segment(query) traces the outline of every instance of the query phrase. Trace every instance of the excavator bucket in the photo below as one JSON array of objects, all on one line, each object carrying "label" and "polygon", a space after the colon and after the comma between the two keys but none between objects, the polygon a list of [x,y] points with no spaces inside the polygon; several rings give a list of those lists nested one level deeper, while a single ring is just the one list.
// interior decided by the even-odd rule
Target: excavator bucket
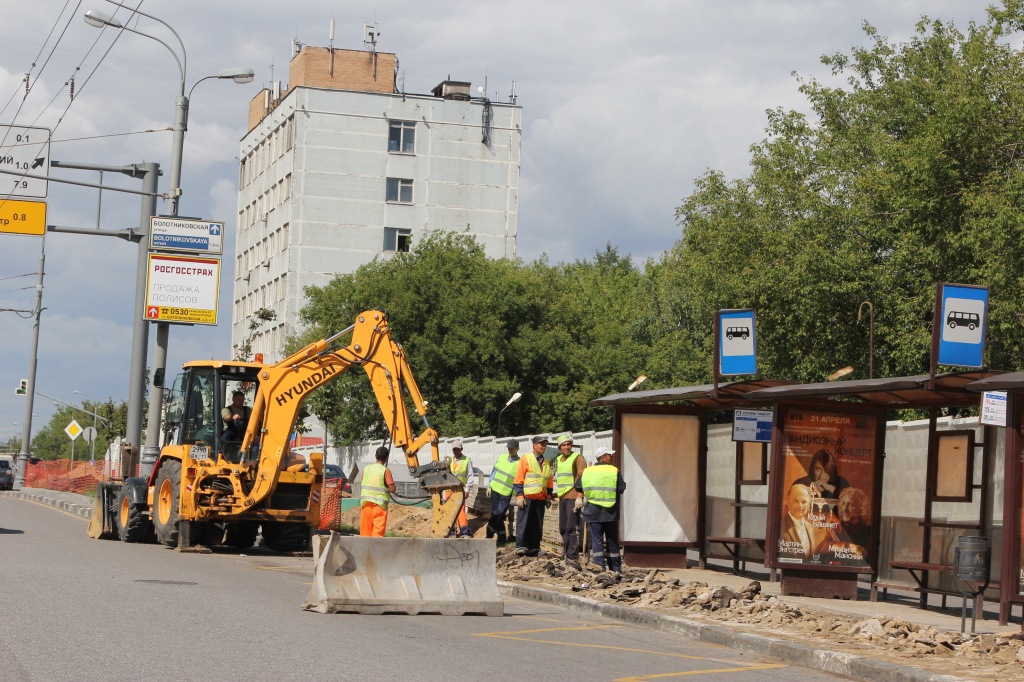
[{"label": "excavator bucket", "polygon": [[489,540],[343,536],[333,531],[329,536],[313,536],[313,551],[315,563],[313,585],[302,608],[321,613],[350,612],[372,615],[388,613],[459,615],[476,614],[502,617],[504,604],[497,587],[495,543]]},{"label": "excavator bucket", "polygon": [[110,483],[99,483],[92,516],[87,528],[87,536],[96,539],[118,539],[116,520],[116,499],[120,484]]}]

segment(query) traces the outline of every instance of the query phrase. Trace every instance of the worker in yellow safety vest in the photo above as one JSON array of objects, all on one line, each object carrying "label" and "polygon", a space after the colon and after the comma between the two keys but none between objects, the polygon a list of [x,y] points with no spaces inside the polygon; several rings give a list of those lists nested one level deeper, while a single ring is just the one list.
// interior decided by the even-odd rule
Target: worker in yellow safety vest
[{"label": "worker in yellow safety vest", "polygon": [[516,500],[517,511],[516,528],[516,555],[539,556],[545,508],[549,507],[553,496],[551,466],[544,457],[548,444],[547,436],[537,435],[532,438],[533,452],[521,457],[513,481],[513,489]]},{"label": "worker in yellow safety vest", "polygon": [[562,434],[556,441],[560,455],[555,459],[555,484],[559,513],[559,532],[562,540],[565,559],[578,560],[580,548],[579,510],[575,508],[575,502],[583,495],[574,489],[574,484],[587,466],[582,455],[573,449],[573,439],[571,434]]},{"label": "worker in yellow safety vest", "polygon": [[451,445],[453,456],[450,463],[450,470],[461,483],[464,491],[464,503],[457,516],[456,520],[449,533],[449,537],[455,536],[465,538],[471,536],[466,509],[470,499],[470,495],[474,486],[472,461],[463,453],[464,446],[461,440],[454,440]]},{"label": "worker in yellow safety vest", "polygon": [[621,575],[622,565],[619,541],[619,500],[626,487],[625,483],[618,468],[611,464],[615,451],[602,447],[596,451],[596,465],[587,467],[576,481],[573,487],[584,495],[576,501],[576,509],[582,509],[582,518],[588,525],[588,529],[591,539],[591,562],[601,568],[613,571],[617,576]]},{"label": "worker in yellow safety vest", "polygon": [[396,492],[396,487],[391,471],[386,467],[390,451],[385,447],[379,447],[375,453],[376,462],[367,466],[363,471],[360,481],[361,507],[360,536],[381,537],[385,535],[390,494]]},{"label": "worker in yellow safety vest", "polygon": [[[515,538],[514,509],[511,503],[513,491],[514,478],[520,461],[519,452],[519,444],[517,440],[510,440],[507,444],[507,453],[499,456],[492,470],[489,485],[491,493],[491,516],[487,524],[486,537],[491,538],[497,536],[497,546],[504,546],[509,538]],[[506,536],[506,515],[508,519],[508,530]]]}]

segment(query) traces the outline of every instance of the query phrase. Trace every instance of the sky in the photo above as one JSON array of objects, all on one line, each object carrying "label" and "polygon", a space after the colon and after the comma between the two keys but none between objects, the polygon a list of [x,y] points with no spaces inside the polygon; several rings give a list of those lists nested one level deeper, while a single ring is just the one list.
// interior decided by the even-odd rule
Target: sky
[{"label": "sky", "polygon": [[[763,139],[768,108],[807,109],[795,76],[834,81],[820,55],[868,44],[861,26],[865,20],[894,41],[909,39],[922,13],[965,27],[972,20],[983,23],[988,2],[976,0],[741,0],[613,1],[591,0],[484,2],[464,0],[319,2],[143,0],[140,10],[171,24],[185,46],[185,87],[227,68],[252,67],[257,77],[250,85],[208,79],[194,89],[183,158],[180,215],[226,222],[219,326],[171,326],[167,371],[170,378],[188,359],[231,358],[230,332],[239,142],[245,133],[248,101],[273,80],[286,81],[293,38],[311,46],[327,46],[331,19],[336,20],[334,47],[362,50],[363,23],[379,25],[378,51],[396,53],[406,92],[426,93],[447,77],[486,87],[491,98],[506,102],[513,85],[524,114],[518,226],[518,256],[528,261],[546,255],[551,263],[590,258],[609,243],[640,261],[661,256],[681,236],[674,212],[708,168],[739,178],[749,171],[749,147]],[[111,0],[12,0],[0,28],[0,124],[51,128],[50,160],[116,166],[152,160],[169,170],[174,104],[183,78],[169,50],[181,51],[174,33],[146,16],[134,21]],[[35,390],[67,403],[127,398],[138,246],[113,236],[49,232],[45,238],[0,233],[0,443],[23,431],[25,398],[14,394],[19,380],[28,376],[32,344],[36,276],[41,250],[46,257]],[[49,225],[116,231],[139,225],[139,196],[50,182],[46,200]],[[82,18],[87,10],[100,10],[167,44],[129,32],[92,28]],[[36,397],[32,432],[46,425],[57,408],[50,399]],[[51,168],[51,177],[97,184],[98,172]],[[105,172],[104,185],[139,190],[139,181]],[[78,414],[84,427],[92,418]]]}]

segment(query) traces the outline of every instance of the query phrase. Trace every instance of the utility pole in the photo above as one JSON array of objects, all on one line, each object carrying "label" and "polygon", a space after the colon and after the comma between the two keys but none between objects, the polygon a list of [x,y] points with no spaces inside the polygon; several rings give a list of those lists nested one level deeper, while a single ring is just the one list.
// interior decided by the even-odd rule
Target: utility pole
[{"label": "utility pole", "polygon": [[14,489],[21,489],[25,483],[27,464],[30,452],[29,447],[32,430],[32,420],[34,404],[34,391],[37,363],[38,344],[45,264],[45,233],[40,239],[41,246],[37,277],[31,356],[29,366],[26,391],[26,403],[23,421],[22,439],[15,477],[13,484]]}]

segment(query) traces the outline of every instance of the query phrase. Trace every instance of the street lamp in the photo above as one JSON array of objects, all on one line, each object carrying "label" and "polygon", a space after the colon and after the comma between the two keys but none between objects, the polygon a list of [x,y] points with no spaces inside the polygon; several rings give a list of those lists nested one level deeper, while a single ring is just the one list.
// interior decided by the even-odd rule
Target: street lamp
[{"label": "street lamp", "polygon": [[[181,192],[180,181],[184,136],[187,129],[189,98],[199,82],[210,79],[229,79],[241,84],[252,82],[254,75],[253,69],[227,69],[215,75],[204,77],[196,81],[186,97],[187,54],[184,44],[177,32],[165,21],[134,8],[131,13],[147,17],[165,26],[176,38],[180,47],[180,60],[177,52],[161,39],[123,24],[111,16],[95,10],[85,12],[85,20],[89,25],[100,28],[108,26],[132,32],[160,43],[170,51],[179,69],[179,93],[176,99],[170,171],[167,214],[172,217],[177,216]],[[159,451],[160,424],[163,396],[162,390],[169,334],[169,323],[157,322],[155,350],[153,360],[153,389],[150,393],[149,409],[140,476],[148,476],[155,464]],[[141,324],[146,331],[139,334],[140,346],[133,335],[132,368],[139,373],[131,376],[144,376],[149,333],[144,317],[145,289],[148,272],[148,250],[141,254],[137,274],[135,324]],[[134,434],[141,434],[142,391],[137,388],[142,386],[142,381],[133,379],[130,390],[127,434],[130,442]],[[133,415],[137,415],[138,426],[134,432],[132,428]],[[105,0],[120,6],[118,0]]]},{"label": "street lamp", "polygon": [[641,374],[631,383],[627,389],[627,392],[630,392],[643,383],[647,380],[647,376],[642,374]]},{"label": "street lamp", "polygon": [[510,406],[520,400],[523,395],[519,392],[515,392],[512,396],[505,404],[503,408],[499,411],[498,420],[498,438],[502,437],[502,430],[501,421],[503,412]]}]

